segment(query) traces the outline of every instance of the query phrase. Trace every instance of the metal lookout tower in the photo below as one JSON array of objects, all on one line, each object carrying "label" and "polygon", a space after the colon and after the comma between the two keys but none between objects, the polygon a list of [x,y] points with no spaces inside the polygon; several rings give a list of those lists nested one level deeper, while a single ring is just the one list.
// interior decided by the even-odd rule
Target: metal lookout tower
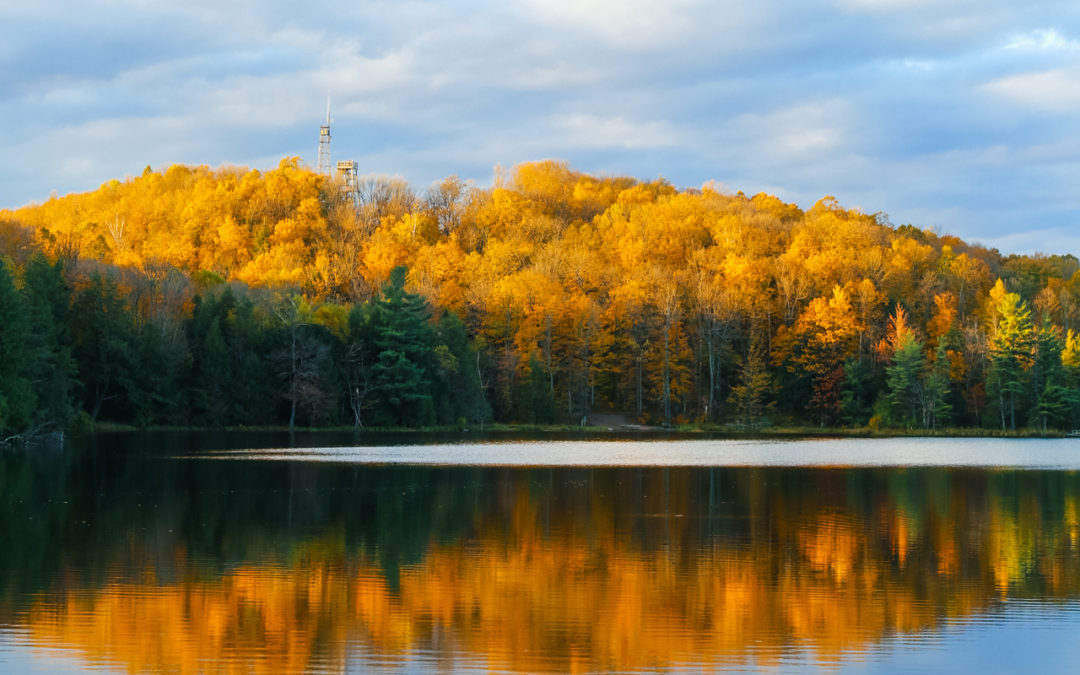
[{"label": "metal lookout tower", "polygon": [[331,138],[330,129],[331,118],[330,113],[330,99],[328,95],[327,104],[326,123],[320,127],[320,134],[316,172],[330,178],[340,186],[342,198],[353,202],[354,206],[359,206],[359,187],[358,164],[355,160],[338,161],[336,165],[336,173],[332,173],[334,168],[331,163],[330,148],[330,142]]},{"label": "metal lookout tower", "polygon": [[331,176],[330,142],[331,138],[330,131],[330,98],[328,95],[327,102],[327,107],[326,120],[325,124],[320,127],[320,133],[316,172],[321,174]]},{"label": "metal lookout tower", "polygon": [[354,193],[358,191],[358,163],[354,160],[346,160],[344,161],[338,161],[336,167],[336,173],[338,181],[342,184],[347,193]]}]

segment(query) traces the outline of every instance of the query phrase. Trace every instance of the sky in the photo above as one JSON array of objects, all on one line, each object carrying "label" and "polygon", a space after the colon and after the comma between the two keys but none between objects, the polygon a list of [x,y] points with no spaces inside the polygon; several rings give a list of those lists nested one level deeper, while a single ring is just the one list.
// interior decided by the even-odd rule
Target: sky
[{"label": "sky", "polygon": [[282,157],[297,156],[314,167],[328,93],[332,103],[332,160],[357,159],[361,174],[401,175],[419,191],[449,174],[490,186],[496,167],[544,159],[566,160],[573,169],[593,174],[666,179],[682,189],[712,181],[726,192],[767,192],[807,209],[828,194],[844,205],[1012,253],[1080,253],[1080,3],[1033,0],[755,0],[577,0],[280,2],[276,0],[0,0],[0,208],[44,201],[50,194],[92,190],[109,180],[178,164],[273,168]]}]

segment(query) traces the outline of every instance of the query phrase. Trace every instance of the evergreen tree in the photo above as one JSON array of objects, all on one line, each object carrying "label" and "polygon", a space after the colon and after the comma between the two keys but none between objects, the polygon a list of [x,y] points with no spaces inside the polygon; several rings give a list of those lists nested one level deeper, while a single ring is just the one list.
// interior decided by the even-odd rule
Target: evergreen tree
[{"label": "evergreen tree", "polygon": [[[133,358],[131,314],[115,281],[96,272],[89,280],[89,284],[74,295],[71,314],[71,329],[74,356],[86,399],[85,404],[92,419],[96,420],[106,402],[125,398],[132,387]],[[120,404],[116,409],[121,412],[128,408]]]},{"label": "evergreen tree", "polygon": [[886,396],[892,421],[896,424],[910,428],[920,425],[923,397],[922,383],[920,379],[925,363],[922,345],[909,331],[898,337],[898,344],[892,358],[892,364],[886,369],[886,382],[888,389]]},{"label": "evergreen tree", "polygon": [[774,404],[767,401],[774,387],[773,379],[766,369],[764,355],[759,346],[755,344],[751,347],[747,356],[740,369],[738,385],[732,387],[728,400],[738,411],[740,424],[750,429],[758,429],[762,415]]},{"label": "evergreen tree", "polygon": [[134,423],[140,426],[169,422],[180,422],[183,395],[180,389],[183,373],[182,368],[185,363],[184,354],[172,354],[168,349],[161,331],[156,323],[144,323],[134,337],[133,348],[134,371],[131,378],[133,385],[127,393]]},{"label": "evergreen tree", "polygon": [[517,379],[514,391],[514,406],[513,421],[529,424],[549,424],[555,421],[556,407],[552,397],[548,378],[544,369],[544,365],[535,353],[530,356],[524,376]]},{"label": "evergreen tree", "polygon": [[424,372],[420,365],[408,359],[405,353],[391,349],[386,349],[380,352],[373,369],[380,405],[377,413],[380,422],[386,425],[418,427],[432,424],[435,420],[432,400],[429,390],[430,382],[424,376]]},{"label": "evergreen tree", "polygon": [[231,380],[231,359],[221,328],[221,317],[214,316],[203,338],[195,371],[195,380],[198,386],[193,393],[195,408],[201,419],[212,426],[223,426],[229,422],[229,407],[228,384]]},{"label": "evergreen tree", "polygon": [[68,326],[71,295],[65,279],[62,260],[52,264],[39,252],[31,256],[27,263],[23,276],[23,292],[27,300],[28,324],[27,349],[33,354],[29,360],[33,370],[28,374],[33,384],[36,403],[33,422],[35,427],[63,428],[73,413],[72,393],[75,386],[76,366],[72,356],[71,342]]},{"label": "evergreen tree", "polygon": [[933,362],[928,367],[923,388],[923,427],[930,429],[936,429],[950,421],[952,413],[952,406],[949,400],[949,364],[945,339],[940,339],[936,348]]},{"label": "evergreen tree", "polygon": [[28,339],[31,333],[27,304],[17,289],[5,263],[0,258],[0,445],[11,436],[21,435],[29,430],[36,402],[34,390],[30,377],[36,366],[31,360],[33,356]]},{"label": "evergreen tree", "polygon": [[1063,380],[1065,385],[1074,396],[1072,405],[1066,416],[1065,428],[1074,429],[1080,428],[1080,335],[1070,329],[1066,334],[1061,358],[1063,370]]},{"label": "evergreen tree", "polygon": [[438,344],[435,348],[439,369],[441,388],[440,397],[445,401],[446,417],[439,420],[443,424],[463,420],[474,423],[483,423],[491,418],[491,410],[484,396],[477,367],[477,354],[468,341],[464,324],[454,312],[445,312],[437,324],[435,331]]},{"label": "evergreen tree", "polygon": [[434,334],[429,322],[430,312],[422,296],[404,291],[407,268],[398,267],[393,270],[379,300],[375,303],[373,321],[375,343],[378,351],[372,370],[374,392],[379,404],[378,412],[381,423],[405,426],[426,426],[435,422],[434,405],[432,397]]},{"label": "evergreen tree", "polygon": [[1049,317],[1044,316],[1042,324],[1035,337],[1035,355],[1032,370],[1032,380],[1035,405],[1032,411],[1034,420],[1045,433],[1049,426],[1060,427],[1068,426],[1069,414],[1080,396],[1074,387],[1070,386],[1062,359],[1062,355],[1065,345],[1059,332],[1051,323]]},{"label": "evergreen tree", "polygon": [[230,390],[234,379],[232,371],[233,359],[227,344],[228,319],[236,303],[235,296],[227,286],[219,291],[208,289],[206,293],[195,296],[191,316],[186,326],[187,339],[191,355],[191,362],[187,389],[194,418],[198,423],[213,426],[223,426],[230,422],[232,403]]},{"label": "evergreen tree", "polygon": [[869,358],[860,356],[849,358],[844,365],[844,382],[842,388],[842,409],[844,420],[847,425],[856,427],[866,425],[873,413],[873,403],[876,392],[876,374]]},{"label": "evergreen tree", "polygon": [[253,425],[271,423],[274,419],[274,406],[267,405],[267,392],[273,391],[276,385],[273,370],[269,365],[270,343],[273,331],[268,330],[266,315],[257,311],[255,304],[249,297],[241,295],[237,299],[234,307],[227,316],[225,334],[233,376],[228,388],[233,411],[233,419],[236,423]]}]

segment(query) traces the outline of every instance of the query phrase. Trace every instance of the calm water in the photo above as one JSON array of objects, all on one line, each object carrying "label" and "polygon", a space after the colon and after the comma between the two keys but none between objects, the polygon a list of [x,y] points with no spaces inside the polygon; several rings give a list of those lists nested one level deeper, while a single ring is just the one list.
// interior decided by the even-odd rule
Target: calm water
[{"label": "calm water", "polygon": [[1075,670],[1080,650],[1080,440],[827,440],[775,442],[710,440],[470,442],[424,445],[414,438],[370,439],[360,448],[351,436],[159,435],[101,437],[85,449],[0,454],[0,672],[513,672],[912,671],[975,670],[986,672]]}]

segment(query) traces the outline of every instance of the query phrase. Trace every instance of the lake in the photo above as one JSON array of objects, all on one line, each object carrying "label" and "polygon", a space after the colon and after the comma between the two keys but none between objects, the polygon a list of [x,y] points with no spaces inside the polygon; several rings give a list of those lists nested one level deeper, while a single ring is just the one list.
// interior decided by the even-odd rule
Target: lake
[{"label": "lake", "polygon": [[908,439],[719,440],[700,437],[462,437],[437,444],[422,436],[355,436],[351,434],[151,433],[99,435],[81,448],[0,453],[0,672],[332,672],[535,672],[872,671],[1070,671],[1080,660],[1080,440]]}]

